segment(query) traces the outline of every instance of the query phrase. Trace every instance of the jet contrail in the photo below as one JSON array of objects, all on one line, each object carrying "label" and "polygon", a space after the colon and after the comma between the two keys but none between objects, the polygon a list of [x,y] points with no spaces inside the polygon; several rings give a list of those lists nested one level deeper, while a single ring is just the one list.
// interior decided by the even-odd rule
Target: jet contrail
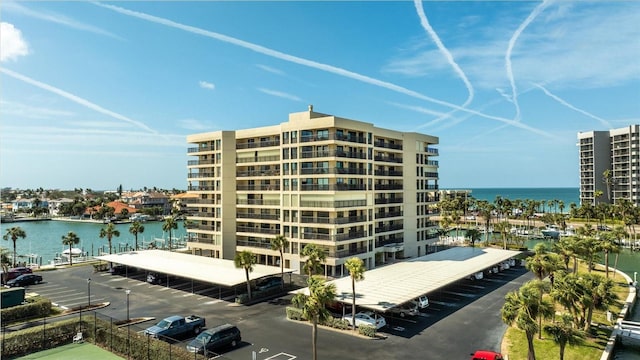
[{"label": "jet contrail", "polygon": [[561,104],[569,108],[582,114],[598,121],[607,128],[613,128],[613,126],[606,120],[578,108],[570,104],[564,100],[553,94],[546,89],[542,85],[533,83],[533,85],[540,89],[548,96],[557,101]]},{"label": "jet contrail", "polygon": [[444,45],[428,21],[422,5],[422,0],[415,0],[414,3],[422,26],[448,62],[464,83],[468,92],[468,98],[461,107],[465,107],[470,104],[474,97],[474,89],[464,72],[455,61],[452,55]]},{"label": "jet contrail", "polygon": [[291,55],[242,40],[214,32],[179,23],[166,19],[147,14],[134,11],[111,5],[93,2],[93,4],[113,11],[118,13],[189,32],[218,40],[235,45],[275,58],[353,79],[359,81],[380,87],[416,98],[468,113],[481,117],[506,123],[548,137],[555,137],[549,133],[531,127],[509,119],[485,114],[472,110],[447,102],[433,98],[394,84],[363,75],[344,69]]},{"label": "jet contrail", "polygon": [[89,101],[65,91],[12,71],[5,68],[0,68],[0,72],[40,88],[56,94],[81,105],[98,112],[126,122],[132,124],[153,134],[158,134],[158,132],[150,128],[143,123],[129,118],[125,116],[104,108]]},{"label": "jet contrail", "polygon": [[507,75],[509,79],[512,91],[511,99],[516,109],[516,114],[514,120],[520,122],[520,109],[517,98],[517,90],[513,74],[511,60],[511,55],[516,42],[519,37],[526,27],[546,8],[550,1],[546,0],[543,0],[543,2],[537,6],[525,20],[516,30],[510,39],[507,50],[505,54],[505,64]]}]

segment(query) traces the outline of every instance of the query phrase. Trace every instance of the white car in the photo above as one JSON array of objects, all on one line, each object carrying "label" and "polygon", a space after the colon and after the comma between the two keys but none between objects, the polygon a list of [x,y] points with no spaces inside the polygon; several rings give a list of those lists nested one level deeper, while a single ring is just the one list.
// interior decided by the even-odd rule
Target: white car
[{"label": "white car", "polygon": [[[362,325],[368,325],[375,326],[378,330],[386,325],[386,321],[384,317],[377,315],[369,311],[365,311],[367,312],[362,312],[356,313],[355,318],[355,326],[358,327]],[[342,319],[346,321],[351,326],[353,326],[354,322],[351,314],[345,315]]]},{"label": "white car", "polygon": [[429,301],[427,297],[428,296],[421,296],[411,301],[414,304],[420,309],[424,309],[428,307],[429,307]]}]

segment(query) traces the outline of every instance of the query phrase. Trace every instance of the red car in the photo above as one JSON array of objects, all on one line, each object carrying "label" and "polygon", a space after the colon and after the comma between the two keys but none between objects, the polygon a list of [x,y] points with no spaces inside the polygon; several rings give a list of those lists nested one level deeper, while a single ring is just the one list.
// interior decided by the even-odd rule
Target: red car
[{"label": "red car", "polygon": [[504,360],[502,354],[493,351],[485,350],[479,350],[474,353],[470,354],[472,355],[471,360]]},{"label": "red car", "polygon": [[17,272],[21,274],[21,275],[23,274],[32,273],[32,269],[27,267],[16,267],[9,270],[11,272]]}]

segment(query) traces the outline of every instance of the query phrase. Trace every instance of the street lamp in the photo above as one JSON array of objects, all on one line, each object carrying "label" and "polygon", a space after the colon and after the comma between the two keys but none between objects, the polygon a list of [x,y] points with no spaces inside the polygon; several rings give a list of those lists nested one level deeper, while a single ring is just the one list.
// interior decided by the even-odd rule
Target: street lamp
[{"label": "street lamp", "polygon": [[87,308],[90,308],[90,286],[91,280],[89,277],[87,280]]},{"label": "street lamp", "polygon": [[129,358],[130,350],[130,327],[129,320],[130,322],[129,309],[129,296],[132,290],[128,289],[125,291],[126,295],[127,317],[127,358]]}]

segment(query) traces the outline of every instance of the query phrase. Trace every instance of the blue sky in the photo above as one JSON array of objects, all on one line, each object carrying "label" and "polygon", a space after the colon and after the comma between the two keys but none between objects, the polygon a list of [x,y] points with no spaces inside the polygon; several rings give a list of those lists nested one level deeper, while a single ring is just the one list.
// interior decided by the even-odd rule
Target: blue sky
[{"label": "blue sky", "polygon": [[265,126],[286,121],[289,113],[305,111],[310,103],[319,112],[369,122],[380,127],[439,136],[440,188],[517,187],[578,187],[577,132],[618,128],[640,122],[640,1],[554,1],[503,1],[285,2],[21,2],[1,1],[0,62],[0,186],[18,188],[105,189],[153,187],[186,189],[187,134]]}]

